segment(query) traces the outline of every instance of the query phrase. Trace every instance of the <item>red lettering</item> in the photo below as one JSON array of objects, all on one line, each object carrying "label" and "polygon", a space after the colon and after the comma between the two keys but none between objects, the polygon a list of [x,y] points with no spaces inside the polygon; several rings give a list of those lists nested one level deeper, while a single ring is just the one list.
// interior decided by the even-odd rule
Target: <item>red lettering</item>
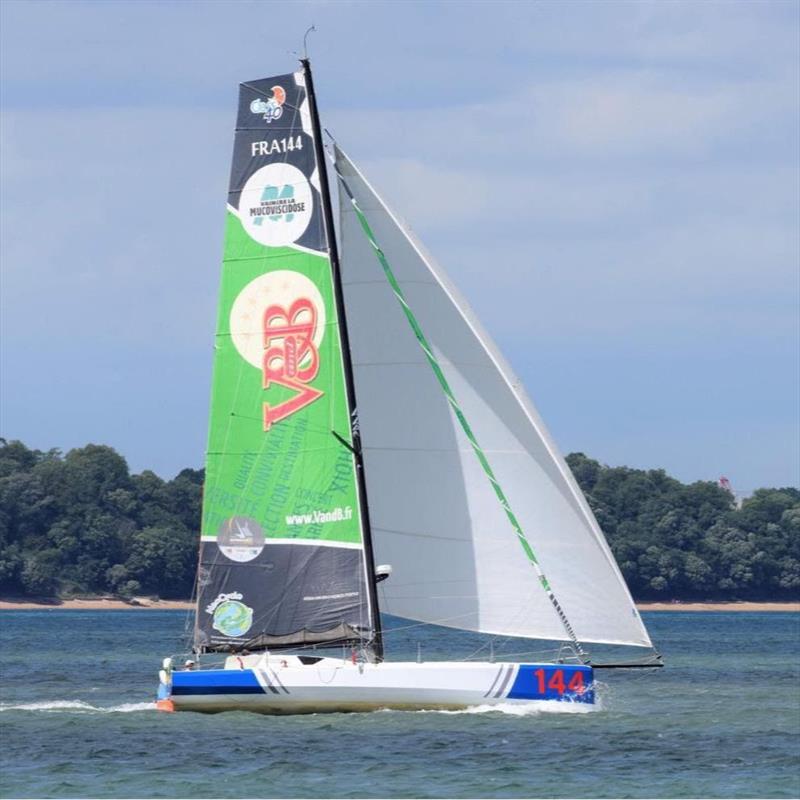
[{"label": "red lettering", "polygon": [[548,688],[555,690],[560,695],[564,693],[565,689],[563,670],[559,669],[554,671],[548,683]]},{"label": "red lettering", "polygon": [[317,376],[320,364],[318,351],[312,339],[317,325],[317,311],[312,302],[305,298],[299,298],[287,309],[277,305],[270,306],[265,310],[262,320],[264,355],[262,361],[262,384],[265,391],[275,383],[297,392],[294,396],[274,406],[263,402],[263,426],[265,431],[269,430],[272,424],[281,420],[300,410],[325,393],[307,385]]},{"label": "red lettering", "polygon": [[567,685],[568,690],[576,692],[578,694],[582,694],[585,690],[582,671],[576,671],[570,680],[568,686]]}]

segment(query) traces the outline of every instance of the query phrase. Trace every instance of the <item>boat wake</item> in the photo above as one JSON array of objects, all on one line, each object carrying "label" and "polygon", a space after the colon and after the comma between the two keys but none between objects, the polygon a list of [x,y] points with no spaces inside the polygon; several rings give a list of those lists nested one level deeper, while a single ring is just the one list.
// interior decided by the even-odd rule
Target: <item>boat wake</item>
[{"label": "boat wake", "polygon": [[155,710],[154,702],[124,703],[119,705],[107,707],[94,706],[83,701],[55,700],[16,704],[0,704],[0,712],[7,711],[59,712],[86,713],[125,713]]},{"label": "boat wake", "polygon": [[[584,714],[602,710],[602,706],[598,704],[571,703],[562,701],[540,701],[535,703],[518,704],[514,703],[488,704],[468,707],[463,709],[431,709],[414,711],[410,713],[421,714],[464,715],[497,714],[520,717],[535,716],[543,714]],[[400,712],[390,709],[382,709],[379,713],[408,713],[410,712]]]}]

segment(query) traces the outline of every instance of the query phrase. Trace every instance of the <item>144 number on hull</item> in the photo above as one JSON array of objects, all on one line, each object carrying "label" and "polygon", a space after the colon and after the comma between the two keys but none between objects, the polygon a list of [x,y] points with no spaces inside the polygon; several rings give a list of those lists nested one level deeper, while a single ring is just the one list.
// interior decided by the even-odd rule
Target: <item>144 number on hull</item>
[{"label": "144 number on hull", "polygon": [[547,694],[548,688],[561,696],[566,692],[581,694],[585,691],[583,676],[582,672],[576,672],[565,682],[564,670],[560,669],[553,670],[548,678],[546,671],[541,668],[534,671],[534,675],[537,681],[537,688],[542,695]]}]

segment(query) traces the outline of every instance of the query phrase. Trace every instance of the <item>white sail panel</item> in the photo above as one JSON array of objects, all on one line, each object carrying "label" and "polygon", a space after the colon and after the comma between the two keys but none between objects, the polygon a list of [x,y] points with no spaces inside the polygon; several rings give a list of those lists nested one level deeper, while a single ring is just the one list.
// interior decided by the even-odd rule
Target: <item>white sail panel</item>
[{"label": "white sail panel", "polygon": [[[393,564],[393,575],[381,584],[382,610],[405,617],[484,632],[561,640],[569,638],[454,411],[380,265],[346,194],[340,193],[342,272],[364,454],[371,522],[377,561]],[[442,271],[396,219],[348,158],[337,149],[337,167],[364,215],[450,387],[577,637],[582,641],[652,646],[606,541],[580,491],[521,386]]]}]

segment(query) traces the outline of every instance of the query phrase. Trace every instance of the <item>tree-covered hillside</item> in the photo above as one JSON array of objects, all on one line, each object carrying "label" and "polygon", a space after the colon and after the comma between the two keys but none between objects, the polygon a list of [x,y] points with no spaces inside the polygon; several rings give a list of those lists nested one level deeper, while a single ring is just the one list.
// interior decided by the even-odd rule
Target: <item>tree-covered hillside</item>
[{"label": "tree-covered hillside", "polygon": [[110,447],[91,444],[62,456],[58,450],[44,452],[28,449],[23,443],[0,441],[0,589],[1,593],[44,596],[57,594],[110,593],[126,596],[145,592],[167,598],[186,598],[191,592],[196,566],[203,472],[187,468],[169,482],[148,471],[131,476],[126,461]]},{"label": "tree-covered hillside", "polygon": [[[109,446],[91,445],[68,452],[31,450],[21,443],[0,441],[0,594],[38,596],[113,593],[123,597],[141,593],[184,599],[191,593],[196,563],[203,471],[186,469],[167,482],[149,471],[131,476],[126,461]],[[759,490],[737,510],[731,493],[708,481],[685,485],[660,471],[606,467],[582,454],[571,454],[567,460],[607,536],[636,599],[797,599],[800,595],[800,491],[793,488]]]},{"label": "tree-covered hillside", "polygon": [[711,481],[684,485],[661,470],[639,470],[622,467],[608,468],[578,452],[566,458],[606,535],[635,599],[795,599],[800,597],[800,490],[793,488],[759,489],[737,509],[732,494]]}]

